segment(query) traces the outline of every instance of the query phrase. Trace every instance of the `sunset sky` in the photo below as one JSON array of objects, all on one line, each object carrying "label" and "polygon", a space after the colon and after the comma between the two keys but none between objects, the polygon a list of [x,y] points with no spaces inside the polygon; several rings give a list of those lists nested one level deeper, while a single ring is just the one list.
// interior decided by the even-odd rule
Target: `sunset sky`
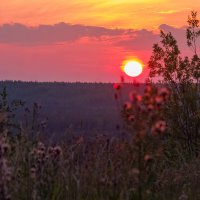
[{"label": "sunset sky", "polygon": [[[187,53],[186,47],[184,39],[186,22],[191,10],[200,10],[200,1],[194,0],[98,0],[27,0],[11,0],[0,3],[0,79],[35,81],[61,81],[114,82],[118,80],[120,76],[120,66],[124,60],[130,57],[135,57],[141,60],[145,66],[152,51],[152,44],[159,41],[159,29],[170,31],[176,36],[181,47],[184,53]],[[144,80],[148,73],[146,69],[144,73],[138,80]]]}]

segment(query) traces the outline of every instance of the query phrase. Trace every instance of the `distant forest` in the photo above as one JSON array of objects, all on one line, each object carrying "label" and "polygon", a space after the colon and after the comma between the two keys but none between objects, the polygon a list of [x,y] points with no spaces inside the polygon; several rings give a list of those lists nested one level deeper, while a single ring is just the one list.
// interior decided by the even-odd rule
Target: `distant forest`
[{"label": "distant forest", "polygon": [[[120,101],[116,101],[114,97],[113,83],[66,83],[62,82],[46,83],[31,82],[11,81],[0,81],[0,90],[2,91],[5,87],[8,94],[7,98],[10,103],[13,100],[21,100],[26,103],[19,110],[17,120],[24,124],[27,116],[27,110],[31,116],[33,114],[34,104],[38,107],[37,116],[36,116],[41,123],[46,122],[46,130],[48,134],[59,136],[72,132],[79,134],[88,134],[86,135],[95,134],[120,134],[123,132],[120,115],[121,108]],[[126,84],[123,91],[124,95],[120,97],[122,103],[127,97],[128,91],[132,89],[132,85]],[[142,90],[141,86],[137,88],[137,90]]]}]

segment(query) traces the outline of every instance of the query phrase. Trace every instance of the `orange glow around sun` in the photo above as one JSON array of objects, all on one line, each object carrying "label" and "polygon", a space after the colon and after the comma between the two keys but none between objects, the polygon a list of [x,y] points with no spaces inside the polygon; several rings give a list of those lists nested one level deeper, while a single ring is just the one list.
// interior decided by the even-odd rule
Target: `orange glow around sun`
[{"label": "orange glow around sun", "polygon": [[140,61],[134,60],[130,60],[126,61],[122,67],[122,71],[127,75],[131,77],[136,77],[140,75],[143,71],[143,66]]}]

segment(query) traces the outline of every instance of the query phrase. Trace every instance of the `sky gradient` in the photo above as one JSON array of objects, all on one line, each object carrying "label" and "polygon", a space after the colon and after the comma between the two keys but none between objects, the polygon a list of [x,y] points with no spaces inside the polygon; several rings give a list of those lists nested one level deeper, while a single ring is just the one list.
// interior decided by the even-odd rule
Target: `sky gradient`
[{"label": "sky gradient", "polygon": [[[159,41],[159,29],[172,32],[176,36],[184,54],[188,54],[184,40],[187,17],[192,9],[200,10],[200,1],[192,0],[131,0],[48,0],[43,1],[37,0],[14,0],[10,1],[5,1],[0,4],[0,79],[7,80],[44,81],[61,81],[114,82],[119,80],[121,74],[120,70],[120,66],[125,59],[132,57],[139,58],[145,66],[151,54],[153,42],[154,43]],[[142,81],[147,77],[148,71],[147,70],[137,79]]]}]

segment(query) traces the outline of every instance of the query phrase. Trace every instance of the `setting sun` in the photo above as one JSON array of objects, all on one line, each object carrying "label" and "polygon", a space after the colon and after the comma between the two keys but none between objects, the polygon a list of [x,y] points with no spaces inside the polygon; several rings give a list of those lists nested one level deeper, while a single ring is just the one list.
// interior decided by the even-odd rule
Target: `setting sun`
[{"label": "setting sun", "polygon": [[129,61],[124,65],[123,70],[125,73],[127,75],[131,77],[136,77],[140,75],[142,73],[143,69],[142,64],[140,62],[136,61]]}]

